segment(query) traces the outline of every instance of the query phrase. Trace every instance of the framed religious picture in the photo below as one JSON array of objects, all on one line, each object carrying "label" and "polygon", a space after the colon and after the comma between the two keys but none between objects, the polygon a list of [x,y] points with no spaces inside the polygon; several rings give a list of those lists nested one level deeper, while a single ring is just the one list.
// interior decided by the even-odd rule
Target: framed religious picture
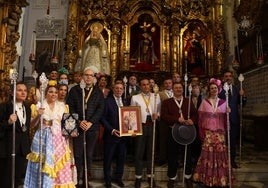
[{"label": "framed religious picture", "polygon": [[142,135],[142,129],[141,114],[141,110],[139,106],[128,106],[126,107],[120,107],[119,112],[119,122],[120,136],[131,136],[132,134],[141,135]]}]

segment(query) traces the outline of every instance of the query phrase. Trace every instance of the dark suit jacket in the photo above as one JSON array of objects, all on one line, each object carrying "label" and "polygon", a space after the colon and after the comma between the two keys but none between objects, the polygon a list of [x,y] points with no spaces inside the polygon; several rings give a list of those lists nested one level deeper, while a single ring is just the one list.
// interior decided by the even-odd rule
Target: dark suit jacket
[{"label": "dark suit jacket", "polygon": [[[90,131],[94,131],[99,130],[99,122],[102,116],[104,108],[104,99],[103,94],[99,88],[95,86],[94,86],[93,90],[88,100],[87,105],[87,109],[85,112],[85,119],[88,121],[93,123],[93,124],[89,130]],[[69,109],[70,113],[78,113],[79,117],[79,120],[83,120],[82,91],[82,90],[79,85],[75,85],[70,91],[68,95],[66,103],[69,105]],[[80,132],[83,132],[81,128],[79,128]]]},{"label": "dark suit jacket", "polygon": [[[239,88],[236,86],[232,85],[232,95],[229,95],[229,99],[228,97],[229,102],[228,103],[231,110],[231,112],[229,114],[230,123],[233,125],[239,126],[240,120],[239,111],[240,97],[239,92]],[[223,88],[219,95],[219,98],[226,100],[226,96],[225,93],[226,93],[224,89]],[[245,105],[246,101],[246,98],[243,98],[242,100],[242,104]]]},{"label": "dark suit jacket", "polygon": [[[163,102],[161,108],[161,118],[166,122],[168,126],[172,126],[175,124],[173,123],[178,123],[179,113],[179,108],[176,103],[175,104],[174,98],[170,98],[164,101]],[[193,122],[195,125],[197,122],[197,113],[195,108],[192,102],[190,102],[190,118]],[[187,119],[188,113],[188,98],[183,98],[182,108],[181,106],[181,108],[184,119]]]},{"label": "dark suit jacket", "polygon": [[[13,103],[10,101],[0,104],[0,134],[1,132],[0,141],[0,156],[1,158],[6,157],[10,157],[12,152],[12,144],[13,136],[12,132],[13,128],[13,125],[9,125],[8,122],[9,117],[13,112]],[[30,153],[30,142],[29,131],[31,116],[31,111],[28,105],[22,104],[25,106],[26,114],[26,121],[25,125],[27,126],[27,131],[23,132],[22,129],[21,125],[19,120],[16,121],[15,126],[15,153],[20,155],[25,156],[29,153]]]},{"label": "dark suit jacket", "polygon": [[[131,86],[127,85],[126,88],[125,94],[126,93],[126,97],[125,101],[127,102],[127,105],[130,105],[130,103],[132,95],[135,95],[140,93],[141,91],[140,87],[138,86],[136,86],[136,90],[134,92],[130,93],[129,92],[129,87]],[[122,96],[123,98],[125,95],[124,93]]]},{"label": "dark suit jacket", "polygon": [[[121,139],[117,137],[111,135],[112,130],[114,129],[119,130],[119,109],[115,100],[114,96],[112,95],[111,95],[106,99],[105,104],[104,112],[102,117],[101,122],[103,124],[105,132],[104,133],[104,139],[108,137],[111,137],[115,139]],[[126,106],[126,103],[123,99],[123,105]]]}]

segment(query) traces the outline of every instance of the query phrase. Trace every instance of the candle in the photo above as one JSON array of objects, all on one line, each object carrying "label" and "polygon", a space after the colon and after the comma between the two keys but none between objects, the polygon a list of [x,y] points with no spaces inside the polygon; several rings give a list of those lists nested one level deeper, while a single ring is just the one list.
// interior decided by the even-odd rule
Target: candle
[{"label": "candle", "polygon": [[188,52],[186,50],[185,52],[185,57],[189,56],[188,55]]},{"label": "candle", "polygon": [[12,67],[9,71],[9,75],[11,79],[12,77],[12,73],[13,75],[14,69]]}]

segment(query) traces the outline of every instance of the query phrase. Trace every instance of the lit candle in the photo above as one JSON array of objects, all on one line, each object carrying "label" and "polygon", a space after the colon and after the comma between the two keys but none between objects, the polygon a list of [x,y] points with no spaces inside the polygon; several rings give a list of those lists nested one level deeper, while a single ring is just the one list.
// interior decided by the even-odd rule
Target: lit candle
[{"label": "lit candle", "polygon": [[210,59],[211,55],[209,51],[208,54],[208,59]]},{"label": "lit candle", "polygon": [[189,56],[188,55],[188,52],[186,50],[185,52],[185,57]]},{"label": "lit candle", "polygon": [[12,67],[9,71],[9,78],[11,79],[13,77],[14,69]]}]

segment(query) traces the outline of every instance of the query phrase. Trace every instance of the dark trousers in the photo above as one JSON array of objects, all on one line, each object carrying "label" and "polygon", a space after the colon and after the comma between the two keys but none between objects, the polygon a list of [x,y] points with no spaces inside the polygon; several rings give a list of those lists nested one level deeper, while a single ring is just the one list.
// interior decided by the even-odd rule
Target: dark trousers
[{"label": "dark trousers", "polygon": [[[168,172],[167,174],[169,178],[173,178],[176,177],[177,173],[179,156],[180,152],[183,151],[183,155],[184,157],[185,146],[181,145],[176,142],[175,141],[172,136],[172,130],[173,129],[169,128],[168,145]],[[191,145],[188,145],[187,148],[186,166],[185,170],[185,174],[187,175],[191,175],[192,173],[191,149]]]},{"label": "dark trousers", "polygon": [[[84,145],[83,138],[84,134],[83,133],[81,134],[80,132],[79,136],[73,139],[74,155],[76,167],[77,168],[78,180],[83,178],[83,176],[84,170],[83,172],[84,166]],[[98,130],[96,131],[86,131],[86,140],[87,164],[87,168],[88,172],[89,172],[92,161],[93,153],[98,137],[99,132]]]},{"label": "dark trousers", "polygon": [[159,125],[159,139],[158,144],[159,142],[159,160],[162,162],[166,162],[167,160],[168,155],[167,157],[168,150],[167,148],[168,140],[168,132],[169,128],[166,123],[162,120],[160,120]]},{"label": "dark trousers", "polygon": [[142,176],[143,164],[143,160],[145,152],[146,152],[146,159],[147,174],[151,174],[151,170],[152,154],[152,140],[153,130],[153,126],[142,126],[143,133],[141,136],[137,136],[135,139],[135,175],[140,176]]},{"label": "dark trousers", "polygon": [[104,162],[103,164],[104,178],[106,182],[110,182],[112,180],[111,173],[111,168],[113,160],[115,160],[116,166],[114,173],[114,177],[113,178],[117,180],[121,180],[123,175],[124,170],[124,166],[126,154],[126,143],[124,138],[120,139],[114,138],[110,138],[113,137],[109,135],[108,138],[104,138]]},{"label": "dark trousers", "polygon": [[[11,157],[7,158],[0,158],[0,165],[2,170],[0,170],[0,177],[1,187],[4,188],[11,188],[12,182],[12,161]],[[15,159],[15,188],[22,184],[24,182],[21,182],[22,179],[25,174],[26,168],[26,156],[22,156],[18,154],[16,154]]]}]

